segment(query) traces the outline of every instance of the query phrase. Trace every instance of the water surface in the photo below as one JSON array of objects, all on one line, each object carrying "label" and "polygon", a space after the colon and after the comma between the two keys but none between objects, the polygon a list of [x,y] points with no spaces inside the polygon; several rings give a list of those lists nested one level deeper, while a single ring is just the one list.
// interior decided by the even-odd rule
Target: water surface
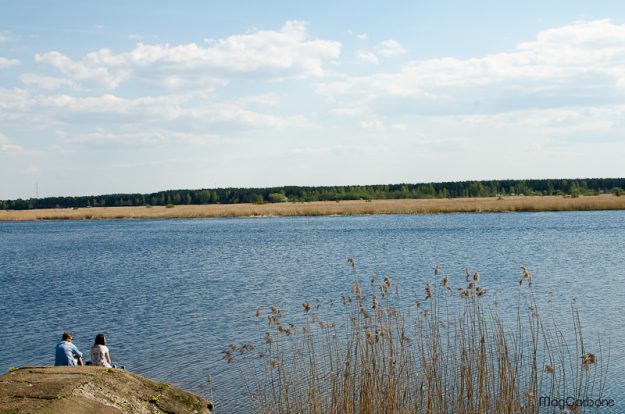
[{"label": "water surface", "polygon": [[[502,297],[504,304],[516,297],[521,265],[529,266],[535,277],[535,293],[550,316],[570,318],[570,302],[574,297],[581,311],[586,338],[612,342],[608,396],[615,398],[623,409],[625,338],[622,321],[625,310],[625,211],[591,212],[325,217],[29,222],[0,222],[0,372],[12,366],[53,364],[53,348],[63,331],[72,330],[77,346],[86,352],[98,332],[107,334],[113,360],[138,373],[201,393],[208,372],[212,373],[219,412],[236,412],[241,396],[235,379],[220,356],[227,343],[254,340],[257,336],[254,311],[257,306],[278,305],[287,312],[301,313],[301,303],[316,298],[338,298],[356,278],[367,281],[371,274],[389,275],[410,299],[431,279],[433,266],[439,262],[452,280],[461,281],[467,266],[480,272],[484,286]],[[345,260],[353,256],[358,263],[356,275]]]}]

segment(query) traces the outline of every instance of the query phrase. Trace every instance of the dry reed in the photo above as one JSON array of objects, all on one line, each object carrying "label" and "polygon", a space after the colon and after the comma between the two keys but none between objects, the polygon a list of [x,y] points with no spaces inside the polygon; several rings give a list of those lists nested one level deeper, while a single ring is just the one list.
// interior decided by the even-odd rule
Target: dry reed
[{"label": "dry reed", "polygon": [[[572,331],[546,323],[540,317],[531,286],[519,286],[519,302],[512,318],[502,318],[497,302],[480,285],[480,276],[477,272],[458,278],[461,287],[452,288],[449,276],[440,277],[442,269],[437,264],[433,280],[422,289],[416,300],[416,307],[407,309],[400,306],[399,290],[387,276],[379,284],[376,275],[365,286],[355,279],[350,293],[342,294],[339,308],[330,301],[326,312],[318,298],[316,307],[304,302],[300,328],[286,322],[282,311],[272,307],[267,327],[258,309],[259,344],[233,345],[223,353],[226,361],[233,364],[239,371],[254,412],[281,413],[424,413],[432,414],[535,413],[579,413],[596,412],[585,407],[554,404],[558,397],[569,396],[582,399],[590,395],[601,399],[604,390],[607,366],[601,347],[592,348],[583,341],[578,311],[572,303]],[[329,322],[321,318],[325,313],[339,317],[338,322]],[[524,267],[521,280],[531,280],[531,273]]]},{"label": "dry reed", "polygon": [[339,215],[395,214],[463,213],[468,212],[565,211],[604,210],[625,210],[625,197],[618,197],[611,195],[581,196],[576,198],[556,196],[512,197],[498,198],[477,198],[389,200],[292,203],[212,205],[177,205],[174,209],[163,206],[145,207],[101,207],[72,209],[0,210],[0,221],[24,220],[101,219],[142,218],[146,219],[161,218],[253,217],[258,216],[306,216]]}]

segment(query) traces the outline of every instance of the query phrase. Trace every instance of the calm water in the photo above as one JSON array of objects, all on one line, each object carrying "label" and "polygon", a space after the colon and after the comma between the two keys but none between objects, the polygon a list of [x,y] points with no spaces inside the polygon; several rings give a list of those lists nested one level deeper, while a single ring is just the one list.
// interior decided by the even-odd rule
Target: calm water
[{"label": "calm water", "polygon": [[481,273],[483,287],[513,297],[522,264],[533,270],[537,295],[550,316],[570,318],[570,302],[574,297],[581,310],[586,339],[612,342],[608,396],[617,399],[620,413],[625,411],[625,332],[622,325],[625,312],[625,212],[578,212],[570,213],[464,214],[446,215],[229,219],[90,221],[0,223],[0,372],[12,366],[53,364],[53,348],[63,331],[72,330],[77,346],[86,352],[98,331],[107,334],[113,360],[143,375],[201,393],[209,370],[213,377],[219,413],[236,412],[241,394],[220,355],[226,344],[256,339],[255,307],[274,305],[301,314],[301,303],[316,297],[338,297],[342,291],[348,291],[354,276],[345,258],[353,257],[358,261],[357,277],[367,281],[372,273],[388,275],[410,295],[431,279],[433,266],[440,262],[452,280],[462,280],[466,265]]}]

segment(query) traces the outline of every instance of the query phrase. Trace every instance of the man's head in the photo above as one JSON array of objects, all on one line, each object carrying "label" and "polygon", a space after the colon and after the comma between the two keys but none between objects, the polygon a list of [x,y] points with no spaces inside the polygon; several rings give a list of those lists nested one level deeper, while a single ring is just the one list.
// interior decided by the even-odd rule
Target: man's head
[{"label": "man's head", "polygon": [[64,332],[62,338],[63,341],[71,342],[73,338],[71,332]]}]

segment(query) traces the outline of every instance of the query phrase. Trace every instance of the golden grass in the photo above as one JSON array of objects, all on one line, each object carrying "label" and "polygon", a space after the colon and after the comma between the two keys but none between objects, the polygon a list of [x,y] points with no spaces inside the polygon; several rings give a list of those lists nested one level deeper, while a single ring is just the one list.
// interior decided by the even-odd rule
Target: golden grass
[{"label": "golden grass", "polygon": [[[303,304],[302,315],[295,324],[286,322],[286,317],[278,307],[271,307],[265,317],[261,308],[256,310],[260,334],[257,344],[229,345],[223,357],[237,369],[255,412],[288,413],[353,413],[496,414],[587,413],[596,411],[582,406],[576,401],[588,397],[603,399],[607,367],[607,360],[600,345],[584,342],[578,312],[573,303],[573,319],[567,328],[564,324],[542,322],[530,283],[532,274],[524,267],[520,282],[528,279],[528,284],[515,284],[509,288],[519,289],[519,301],[515,311],[500,310],[492,293],[481,287],[479,273],[455,276],[442,276],[438,267],[434,278],[417,292],[417,302],[409,307],[400,305],[399,291],[389,278],[371,278],[370,283],[355,280],[350,293],[343,295],[340,302],[317,300]],[[346,318],[342,321],[329,322],[323,317],[323,313]],[[547,404],[540,397],[557,402]],[[557,400],[572,397],[567,403]]]},{"label": "golden grass", "polygon": [[70,209],[10,210],[0,210],[0,221],[25,220],[95,219],[123,219],[142,218],[146,219],[167,218],[251,217],[260,216],[313,216],[336,215],[397,214],[423,214],[475,212],[549,211],[620,210],[625,209],[625,198],[611,195],[581,196],[576,198],[556,196],[438,199],[354,201],[258,204],[206,205],[179,205],[169,209],[163,206],[145,207],[105,207]]}]

